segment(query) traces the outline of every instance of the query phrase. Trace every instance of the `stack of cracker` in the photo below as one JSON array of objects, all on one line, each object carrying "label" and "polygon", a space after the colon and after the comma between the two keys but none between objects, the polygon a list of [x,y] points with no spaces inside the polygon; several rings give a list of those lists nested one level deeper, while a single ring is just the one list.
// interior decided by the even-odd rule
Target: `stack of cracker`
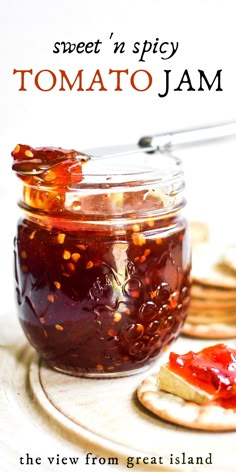
[{"label": "stack of cracker", "polygon": [[231,338],[236,336],[236,246],[229,247],[221,251],[213,246],[207,241],[200,237],[200,232],[196,238],[197,232],[195,231],[192,238],[193,247],[192,270],[192,285],[190,306],[187,318],[182,333],[192,336],[211,339],[222,339]]}]

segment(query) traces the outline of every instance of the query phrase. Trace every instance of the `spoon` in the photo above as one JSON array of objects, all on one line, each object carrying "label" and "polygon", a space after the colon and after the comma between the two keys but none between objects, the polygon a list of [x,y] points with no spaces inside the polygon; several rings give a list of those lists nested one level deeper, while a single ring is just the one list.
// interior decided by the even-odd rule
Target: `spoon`
[{"label": "spoon", "polygon": [[[74,163],[71,163],[71,167],[75,166],[80,162],[85,162],[94,159],[105,159],[109,158],[129,155],[142,152],[153,153],[157,151],[162,152],[168,152],[180,147],[218,140],[230,137],[236,134],[236,121],[231,121],[222,123],[208,125],[208,126],[175,131],[142,137],[136,145],[126,145],[107,147],[102,147],[98,149],[93,149],[88,151],[83,155],[78,154],[74,159]],[[52,169],[61,162],[67,162],[66,156],[65,159],[61,158],[61,161],[44,163],[40,164],[28,159],[25,163],[25,169],[22,165],[22,162],[13,164],[13,168],[18,174],[25,175],[38,175],[50,169]]]}]

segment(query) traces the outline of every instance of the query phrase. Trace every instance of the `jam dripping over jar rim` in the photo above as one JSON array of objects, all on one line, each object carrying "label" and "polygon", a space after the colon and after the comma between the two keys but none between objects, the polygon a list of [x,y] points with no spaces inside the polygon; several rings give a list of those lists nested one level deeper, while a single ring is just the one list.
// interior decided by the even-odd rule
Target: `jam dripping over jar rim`
[{"label": "jam dripping over jar rim", "polygon": [[127,154],[127,160],[123,153],[122,158],[111,156],[106,159],[101,159],[77,151],[51,147],[34,148],[27,145],[18,144],[12,152],[14,162],[12,168],[23,184],[23,191],[19,206],[25,210],[36,212],[40,215],[51,214],[62,217],[85,218],[96,220],[105,219],[110,222],[120,220],[118,224],[123,225],[122,218],[128,217],[139,220],[150,219],[150,214],[154,218],[166,218],[178,212],[185,204],[183,193],[185,186],[181,161],[173,156],[163,153],[149,154],[141,151],[135,155]]},{"label": "jam dripping over jar rim", "polygon": [[[60,147],[34,147],[23,144],[17,144],[11,154],[14,160],[12,167],[13,171],[29,185],[35,187],[42,185],[51,189],[55,184],[54,174],[59,168],[64,166],[68,172],[68,184],[62,183],[72,190],[90,188],[95,186],[99,189],[128,186],[137,188],[141,185],[149,188],[153,185],[162,184],[177,184],[177,181],[183,179],[183,172],[181,160],[171,154],[158,151],[151,153],[144,152],[141,148],[139,153],[133,154],[129,152],[110,156],[108,155],[104,158],[75,150],[67,150]],[[27,177],[32,177],[31,182],[27,181]]]}]

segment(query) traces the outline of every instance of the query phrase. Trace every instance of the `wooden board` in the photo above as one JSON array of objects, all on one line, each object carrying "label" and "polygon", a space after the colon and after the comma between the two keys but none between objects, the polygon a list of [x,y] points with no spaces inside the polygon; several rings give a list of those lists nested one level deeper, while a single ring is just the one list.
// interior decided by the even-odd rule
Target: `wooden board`
[{"label": "wooden board", "polygon": [[[234,470],[236,432],[231,434],[213,433],[202,433],[175,426],[160,420],[144,409],[137,400],[136,393],[137,385],[152,371],[157,370],[158,365],[141,374],[125,378],[107,379],[96,379],[76,378],[60,374],[34,359],[30,368],[30,382],[32,390],[42,408],[66,429],[75,434],[90,440],[111,452],[125,457],[130,456],[163,457],[164,464],[169,465],[168,470],[180,470],[175,464],[170,464],[170,454],[180,457],[183,451],[188,456],[199,456],[207,457],[210,451],[217,459],[217,470]],[[192,340],[180,339],[177,343],[176,350],[198,349],[203,345],[202,341],[194,342],[194,348]],[[188,466],[188,470],[196,470],[195,467]],[[158,363],[165,361],[163,357]],[[222,453],[222,444],[225,444]]]},{"label": "wooden board", "polygon": [[[226,472],[235,470],[236,451],[236,432],[228,433],[204,433],[185,429],[160,420],[142,407],[137,400],[136,393],[137,386],[150,372],[158,370],[158,363],[151,369],[140,374],[125,378],[109,379],[96,379],[76,378],[53,371],[42,362],[17,331],[17,335],[12,340],[1,344],[1,378],[0,405],[5,414],[0,418],[5,426],[6,435],[3,442],[4,446],[2,458],[6,456],[9,463],[0,471],[13,472],[19,464],[19,456],[28,451],[36,455],[76,454],[82,457],[89,451],[98,456],[119,458],[119,466],[114,466],[115,470],[127,470],[127,457],[163,458],[164,465],[136,466],[132,470],[144,471],[153,470],[171,471],[180,470],[193,472],[199,470]],[[212,454],[213,466],[181,465],[170,464],[170,454],[182,458],[182,453],[195,458],[199,456],[206,457]],[[180,337],[175,346],[176,352],[183,352],[189,349],[198,349],[210,343]],[[75,465],[71,468],[45,465],[41,470],[48,472],[76,470]],[[86,466],[85,471],[100,470],[100,467]],[[163,362],[168,353],[158,361]],[[101,470],[111,470],[104,465]],[[22,435],[22,423],[25,427]],[[235,342],[230,343],[235,347]]]}]

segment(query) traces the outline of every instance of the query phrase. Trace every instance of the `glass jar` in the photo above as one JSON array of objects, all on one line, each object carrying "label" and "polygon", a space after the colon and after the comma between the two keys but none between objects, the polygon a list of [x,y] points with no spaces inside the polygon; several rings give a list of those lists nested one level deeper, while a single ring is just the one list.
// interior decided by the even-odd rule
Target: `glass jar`
[{"label": "glass jar", "polygon": [[64,151],[60,149],[33,148],[18,145],[13,152],[14,162],[13,168],[24,184],[19,206],[22,212],[15,241],[15,277],[19,320],[27,338],[43,359],[56,370],[77,376],[96,377],[110,377],[134,374],[148,367],[165,347],[176,339],[184,322],[189,301],[190,277],[190,249],[187,225],[182,210],[185,204],[183,195],[184,183],[181,162],[173,156],[159,153],[147,154],[143,152],[98,160],[92,159],[81,165],[81,155],[73,151]]}]

